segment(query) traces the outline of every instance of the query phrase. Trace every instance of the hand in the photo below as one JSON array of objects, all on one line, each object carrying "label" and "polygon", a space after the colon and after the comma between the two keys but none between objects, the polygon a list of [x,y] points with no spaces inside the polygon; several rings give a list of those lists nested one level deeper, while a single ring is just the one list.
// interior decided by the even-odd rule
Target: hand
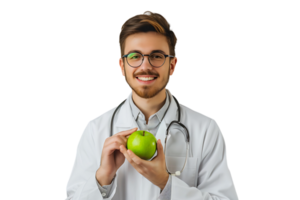
[{"label": "hand", "polygon": [[122,145],[126,146],[127,142],[127,137],[137,130],[137,128],[133,128],[135,129],[132,129],[120,132],[110,137],[105,140],[102,152],[101,159],[101,163],[99,168],[96,173],[96,176],[97,180],[101,186],[111,184],[111,182],[120,166],[124,163],[125,159],[124,155],[120,152],[120,146]]},{"label": "hand", "polygon": [[130,164],[142,175],[162,190],[163,190],[168,180],[169,176],[169,175],[166,169],[165,158],[162,145],[160,139],[157,142],[157,156],[151,161],[147,161],[140,158],[136,155],[130,150],[126,150],[125,146],[121,145],[120,147],[121,151],[124,155]]}]

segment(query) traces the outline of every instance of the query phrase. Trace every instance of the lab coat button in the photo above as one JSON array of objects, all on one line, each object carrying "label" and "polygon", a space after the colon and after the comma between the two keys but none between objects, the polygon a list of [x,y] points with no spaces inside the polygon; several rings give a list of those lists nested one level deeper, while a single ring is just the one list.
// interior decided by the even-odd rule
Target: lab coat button
[{"label": "lab coat button", "polygon": [[106,193],[102,193],[103,198],[105,195],[106,197]]}]

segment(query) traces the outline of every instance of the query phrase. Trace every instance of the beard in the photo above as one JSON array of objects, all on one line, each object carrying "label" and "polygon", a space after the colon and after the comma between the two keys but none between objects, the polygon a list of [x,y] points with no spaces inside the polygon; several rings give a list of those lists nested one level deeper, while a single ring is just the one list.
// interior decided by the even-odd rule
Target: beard
[{"label": "beard", "polygon": [[[156,83],[152,85],[138,85],[138,83],[134,84],[135,86],[129,82],[128,81],[126,73],[126,70],[124,70],[125,72],[125,77],[126,81],[131,88],[139,97],[147,99],[155,96],[159,93],[165,88],[169,81],[170,71],[170,67],[169,65],[168,72],[168,73],[166,77],[161,77],[162,79],[162,83],[163,84],[159,85]],[[147,72],[142,73],[144,74],[138,74],[141,75],[157,75],[149,71]],[[157,77],[156,81],[158,81],[158,78],[160,77]],[[135,76],[134,79],[136,79]],[[132,80],[135,81],[137,80]],[[124,67],[125,69],[125,66]]]}]

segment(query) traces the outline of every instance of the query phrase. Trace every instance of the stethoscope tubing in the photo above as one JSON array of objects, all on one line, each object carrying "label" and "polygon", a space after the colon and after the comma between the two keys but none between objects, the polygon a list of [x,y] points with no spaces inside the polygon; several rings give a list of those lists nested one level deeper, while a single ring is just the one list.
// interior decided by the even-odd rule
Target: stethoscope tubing
[{"label": "stethoscope tubing", "polygon": [[[177,104],[178,112],[178,121],[172,121],[168,126],[166,131],[166,135],[164,143],[165,143],[164,154],[166,153],[166,148],[168,135],[170,126],[175,123],[179,124],[181,126],[185,129],[187,134],[185,135],[186,141],[186,155],[184,164],[181,170],[180,171],[176,171],[174,174],[170,172],[169,171],[167,165],[166,167],[167,171],[169,174],[179,176],[183,170],[186,164],[188,156],[189,149],[189,145],[190,137],[188,130],[185,125],[180,122],[181,114],[180,107],[178,102],[176,98],[172,95],[175,100],[176,104]],[[113,122],[116,111],[123,105],[126,100],[126,98],[122,103],[118,105],[118,106],[115,110],[112,116],[111,123],[110,132],[110,136],[112,136],[113,128]],[[164,114],[163,119],[165,115],[168,110],[171,103],[169,103],[167,110]]]}]

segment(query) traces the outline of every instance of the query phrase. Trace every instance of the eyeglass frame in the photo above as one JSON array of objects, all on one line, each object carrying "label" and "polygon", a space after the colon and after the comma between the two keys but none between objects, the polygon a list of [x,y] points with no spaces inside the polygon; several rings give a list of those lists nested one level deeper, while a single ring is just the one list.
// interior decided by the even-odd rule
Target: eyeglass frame
[{"label": "eyeglass frame", "polygon": [[[155,68],[159,68],[164,65],[165,61],[166,61],[166,57],[174,58],[176,56],[164,54],[161,52],[152,52],[149,54],[143,54],[139,52],[131,52],[127,54],[122,56],[122,58],[126,57],[127,64],[131,67],[134,68],[136,68],[142,65],[144,61],[144,56],[148,56],[148,60],[151,66]],[[127,58],[129,54],[130,54],[132,53],[138,53],[142,55],[143,57],[142,61],[140,65],[136,67],[131,66],[128,62]],[[163,64],[161,66],[157,67],[153,66],[152,63],[151,63],[149,58],[152,53],[159,53],[163,55],[164,55],[165,59]]]}]

